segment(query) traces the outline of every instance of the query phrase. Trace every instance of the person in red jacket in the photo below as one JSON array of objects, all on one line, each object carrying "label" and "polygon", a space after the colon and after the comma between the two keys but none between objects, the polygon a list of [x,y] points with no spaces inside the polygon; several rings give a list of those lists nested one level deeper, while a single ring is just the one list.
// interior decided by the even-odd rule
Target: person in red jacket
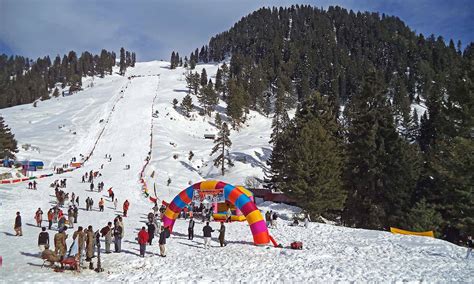
[{"label": "person in red jacket", "polygon": [[126,200],[123,205],[123,214],[125,218],[127,216],[127,212],[129,208],[129,204],[130,205],[128,200]]},{"label": "person in red jacket", "polygon": [[140,246],[140,256],[143,257],[145,256],[146,249],[146,245],[148,241],[149,237],[148,233],[145,228],[146,227],[142,227],[142,228],[138,234],[138,242]]}]

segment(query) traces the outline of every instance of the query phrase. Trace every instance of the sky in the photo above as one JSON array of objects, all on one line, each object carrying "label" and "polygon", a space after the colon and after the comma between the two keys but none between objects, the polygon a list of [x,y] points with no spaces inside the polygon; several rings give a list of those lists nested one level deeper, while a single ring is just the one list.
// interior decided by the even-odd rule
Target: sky
[{"label": "sky", "polygon": [[412,29],[418,33],[440,35],[447,40],[461,40],[464,46],[474,40],[474,0],[337,0],[306,1],[208,0],[176,0],[172,1],[132,0],[100,0],[0,0],[0,53],[23,55],[34,59],[48,55],[64,54],[71,50],[78,52],[87,51],[99,53],[102,48],[118,52],[121,47],[136,52],[138,61],[161,60],[169,60],[171,51],[176,50],[183,56],[207,43],[211,37],[232,27],[238,20],[261,7],[288,6],[295,4],[308,4],[318,7],[339,6],[356,11],[365,11],[378,12],[399,17]]}]

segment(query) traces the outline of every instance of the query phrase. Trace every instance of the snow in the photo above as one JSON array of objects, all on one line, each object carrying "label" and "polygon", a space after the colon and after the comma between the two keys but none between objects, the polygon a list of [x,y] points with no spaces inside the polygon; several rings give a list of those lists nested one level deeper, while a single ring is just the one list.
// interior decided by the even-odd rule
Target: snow
[{"label": "snow", "polygon": [[[259,204],[260,209],[277,211],[281,217],[276,228],[270,229],[270,234],[286,248],[254,246],[249,227],[245,222],[228,224],[226,237],[229,245],[221,249],[214,238],[211,250],[204,250],[202,243],[202,223],[197,221],[194,241],[187,240],[187,222],[178,219],[167,245],[168,257],[161,259],[156,238],[152,246],[148,246],[146,258],[138,258],[138,245],[135,238],[153,204],[143,196],[138,177],[150,149],[150,134],[153,133],[150,164],[145,169],[146,182],[151,187],[156,184],[158,198],[168,201],[191,183],[210,178],[219,179],[234,184],[243,184],[247,176],[263,177],[271,148],[268,142],[271,131],[271,119],[250,111],[245,127],[231,132],[232,147],[230,153],[236,161],[223,178],[213,165],[210,153],[214,142],[204,139],[204,133],[216,133],[213,117],[200,117],[197,110],[193,111],[194,119],[185,118],[171,103],[174,97],[180,100],[187,94],[183,68],[169,70],[169,63],[154,61],[137,64],[135,68],[130,68],[125,77],[114,75],[94,79],[94,85],[71,96],[57,98],[38,103],[37,107],[26,105],[0,110],[21,145],[27,143],[40,148],[40,152],[21,149],[17,156],[21,159],[36,159],[45,161],[46,167],[42,172],[51,172],[53,166],[69,162],[73,156],[86,155],[94,149],[93,154],[81,169],[61,175],[38,180],[38,190],[28,190],[25,183],[0,185],[0,255],[3,260],[0,277],[5,282],[34,281],[101,281],[246,282],[272,282],[375,281],[474,282],[474,260],[465,260],[466,249],[437,239],[397,235],[386,232],[348,228],[311,222],[309,228],[288,226],[290,218],[301,210],[297,207],[266,202]],[[124,218],[125,236],[120,254],[102,254],[103,274],[85,269],[80,273],[71,272],[57,273],[41,267],[42,261],[38,258],[37,237],[40,229],[33,225],[34,213],[39,206],[46,212],[54,203],[53,191],[48,185],[56,179],[68,178],[67,192],[74,192],[80,196],[79,225],[99,229],[121,212],[115,210],[107,197],[105,212],[99,212],[96,206],[100,197],[106,197],[106,193],[90,192],[87,184],[80,183],[81,177],[86,171],[99,170],[103,163],[104,167],[99,181],[104,181],[106,189],[112,186],[121,205],[126,198],[131,202],[129,217]],[[14,237],[12,227],[16,211],[22,211],[24,237]],[[198,65],[196,70],[206,69],[212,79],[218,65]],[[86,196],[94,199],[94,211],[83,211]],[[287,248],[292,241],[303,241],[303,250],[291,250]],[[224,116],[225,104],[221,102],[216,110]],[[72,230],[68,230],[67,245],[71,244]],[[160,114],[152,119],[152,105]],[[196,154],[192,160],[187,160],[190,149]],[[111,154],[112,162],[105,160],[105,154]],[[130,170],[124,170],[126,164],[130,164]],[[169,187],[166,183],[169,177],[172,181]],[[55,231],[50,231],[51,240]],[[217,230],[217,223],[211,225]]]}]

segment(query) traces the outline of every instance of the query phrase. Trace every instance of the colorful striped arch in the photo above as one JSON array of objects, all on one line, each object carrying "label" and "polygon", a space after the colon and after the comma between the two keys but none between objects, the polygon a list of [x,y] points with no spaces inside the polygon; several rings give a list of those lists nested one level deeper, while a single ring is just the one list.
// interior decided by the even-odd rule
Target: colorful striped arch
[{"label": "colorful striped arch", "polygon": [[224,198],[229,202],[236,206],[244,215],[250,227],[253,236],[254,244],[258,245],[267,244],[270,242],[270,236],[265,222],[260,212],[253,201],[237,187],[220,181],[211,180],[200,182],[190,186],[177,195],[168,206],[163,217],[163,225],[172,231],[176,219],[183,208],[193,200],[194,189],[202,191],[209,190],[223,190]]}]

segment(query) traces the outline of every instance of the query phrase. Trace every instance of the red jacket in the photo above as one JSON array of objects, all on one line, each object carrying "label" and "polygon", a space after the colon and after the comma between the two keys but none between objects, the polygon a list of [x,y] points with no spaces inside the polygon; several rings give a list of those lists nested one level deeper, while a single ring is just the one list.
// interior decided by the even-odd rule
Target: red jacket
[{"label": "red jacket", "polygon": [[149,236],[146,230],[140,230],[140,232],[138,234],[138,242],[140,245],[145,244],[148,242]]},{"label": "red jacket", "polygon": [[124,202],[123,207],[123,209],[124,211],[129,209],[129,202],[125,201],[127,202]]}]

